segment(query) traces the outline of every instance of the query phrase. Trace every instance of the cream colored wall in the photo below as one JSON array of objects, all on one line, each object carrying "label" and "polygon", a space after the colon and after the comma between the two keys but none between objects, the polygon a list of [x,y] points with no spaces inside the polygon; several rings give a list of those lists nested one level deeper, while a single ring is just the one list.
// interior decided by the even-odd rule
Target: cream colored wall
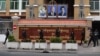
[{"label": "cream colored wall", "polygon": [[89,26],[91,29],[92,25],[92,21],[87,21],[87,27],[85,27],[85,39],[88,40],[89,40],[90,36],[90,31]]},{"label": "cream colored wall", "polygon": [[14,37],[18,42],[19,40],[19,31],[18,20],[13,20],[13,25],[16,25],[17,28],[15,29],[13,29],[13,33]]},{"label": "cream colored wall", "polygon": [[0,12],[0,16],[5,16],[7,14],[4,12]]},{"label": "cream colored wall", "polygon": [[[75,4],[73,4],[78,6],[74,6],[74,19],[77,19],[75,20],[79,19],[79,8],[80,0],[75,0]],[[84,13],[85,17],[89,15],[88,14],[90,13],[90,6],[86,6],[89,5],[89,0],[83,0],[84,4]]]},{"label": "cream colored wall", "polygon": [[[90,31],[89,27],[92,27],[92,21],[87,21],[87,27],[85,27],[85,40],[89,40],[90,36],[89,37]],[[90,6],[84,6],[84,16],[87,17],[90,12]],[[89,0],[84,0],[84,4],[87,5],[89,5]]]},{"label": "cream colored wall", "polygon": [[89,1],[91,0],[83,0],[83,1],[85,5],[89,5]]},{"label": "cream colored wall", "polygon": [[44,0],[37,0],[37,2],[39,6],[37,7],[34,8],[35,18],[36,19],[38,19],[38,8],[41,4],[42,6],[44,4]]},{"label": "cream colored wall", "polygon": [[38,7],[35,7],[34,10],[35,15],[35,19],[38,19]]},{"label": "cream colored wall", "polygon": [[[0,16],[6,16],[4,15],[9,16],[13,15],[17,12],[14,13],[11,13],[10,10],[10,1],[8,0],[6,0],[6,12],[0,12]],[[79,13],[79,7],[75,6],[77,7],[74,7],[74,18],[76,19],[80,18],[78,17]],[[90,13],[90,7],[85,7],[84,10],[85,16],[89,15],[87,14]],[[26,9],[26,13],[21,16],[26,16],[26,18],[30,18],[28,17],[29,13],[28,11],[29,11],[27,7]],[[44,4],[44,0],[37,0],[37,3],[40,5]],[[83,0],[85,5],[89,5],[89,0]],[[75,0],[75,5],[79,5],[80,1],[81,0]],[[36,12],[36,17],[34,18],[38,17],[37,12],[38,12],[37,7],[36,7],[34,11],[35,14]],[[29,0],[29,3],[30,5],[34,3],[34,0]],[[96,13],[91,13],[91,15],[99,15]]]},{"label": "cream colored wall", "polygon": [[8,0],[6,0],[6,16],[9,16],[10,5],[10,1]]},{"label": "cream colored wall", "polygon": [[26,6],[26,19],[30,18],[29,17],[29,8],[30,7]]},{"label": "cream colored wall", "polygon": [[77,20],[79,15],[79,8],[80,7],[76,6],[74,8],[74,19]]},{"label": "cream colored wall", "polygon": [[43,5],[44,4],[44,0],[37,0],[37,2],[39,5]]},{"label": "cream colored wall", "polygon": [[34,2],[34,0],[29,0],[29,3],[31,6]]},{"label": "cream colored wall", "polygon": [[[79,8],[80,0],[75,0],[75,4],[73,4],[77,6],[74,6],[74,18],[75,20],[79,20],[80,19],[79,16]],[[89,0],[83,0],[84,4],[84,18],[86,18],[90,12],[90,6],[86,6],[89,5]],[[85,40],[88,40],[89,39],[89,35],[90,31],[88,28],[88,27],[92,27],[92,21],[87,21],[87,26],[85,28]]]},{"label": "cream colored wall", "polygon": [[74,4],[77,4],[77,6],[80,2],[80,0],[74,0]]},{"label": "cream colored wall", "polygon": [[[35,9],[33,11],[35,15],[35,19],[39,18],[38,17],[38,7],[39,5],[43,5],[44,4],[44,0],[37,0],[37,2],[38,6],[33,8]],[[29,19],[29,6],[27,6],[26,11],[26,18]],[[34,1],[33,0],[29,0],[29,4],[32,5],[34,4]]]},{"label": "cream colored wall", "polygon": [[87,17],[90,12],[90,8],[89,10],[90,7],[86,6],[88,7],[84,7],[84,13],[85,19]]}]

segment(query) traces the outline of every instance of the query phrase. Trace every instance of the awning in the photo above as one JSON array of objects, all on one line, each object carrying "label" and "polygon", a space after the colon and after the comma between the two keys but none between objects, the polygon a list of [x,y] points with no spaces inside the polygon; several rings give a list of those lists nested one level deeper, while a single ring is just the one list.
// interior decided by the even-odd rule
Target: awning
[{"label": "awning", "polygon": [[86,26],[87,25],[87,21],[85,20],[46,20],[48,19],[42,20],[38,20],[26,19],[27,20],[23,19],[18,21],[18,25],[55,25],[59,26],[57,25],[61,26],[59,25],[70,26]]}]

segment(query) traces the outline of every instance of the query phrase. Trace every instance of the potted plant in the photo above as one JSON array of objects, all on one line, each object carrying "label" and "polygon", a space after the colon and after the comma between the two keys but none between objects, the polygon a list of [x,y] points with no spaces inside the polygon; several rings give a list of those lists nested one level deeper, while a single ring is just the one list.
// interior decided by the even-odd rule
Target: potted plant
[{"label": "potted plant", "polygon": [[37,41],[36,39],[35,48],[36,49],[46,49],[47,47],[46,41],[43,39],[38,39]]},{"label": "potted plant", "polygon": [[76,43],[76,40],[68,40],[67,43]]},{"label": "potted plant", "polygon": [[7,48],[11,49],[12,48],[16,49],[19,48],[19,43],[17,42],[16,41],[13,35],[9,35],[8,37],[8,41],[6,45],[7,47]]},{"label": "potted plant", "polygon": [[30,39],[25,39],[24,41],[23,39],[21,43],[20,41],[20,48],[23,49],[32,49],[33,48],[33,44]]},{"label": "potted plant", "polygon": [[61,43],[62,39],[59,37],[53,37],[50,39],[51,43]]},{"label": "potted plant", "polygon": [[50,44],[50,49],[62,49],[62,42],[61,44],[62,40],[60,37],[54,37],[50,39],[51,43]]},{"label": "potted plant", "polygon": [[66,44],[66,49],[69,50],[77,50],[78,48],[78,43],[77,45],[76,40],[68,40]]}]

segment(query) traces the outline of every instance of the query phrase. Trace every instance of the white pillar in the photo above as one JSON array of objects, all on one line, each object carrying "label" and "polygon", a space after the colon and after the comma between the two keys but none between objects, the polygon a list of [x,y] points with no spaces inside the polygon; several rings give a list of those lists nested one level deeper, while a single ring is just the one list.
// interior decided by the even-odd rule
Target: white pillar
[{"label": "white pillar", "polygon": [[22,7],[22,0],[19,0],[19,15],[21,15]]}]

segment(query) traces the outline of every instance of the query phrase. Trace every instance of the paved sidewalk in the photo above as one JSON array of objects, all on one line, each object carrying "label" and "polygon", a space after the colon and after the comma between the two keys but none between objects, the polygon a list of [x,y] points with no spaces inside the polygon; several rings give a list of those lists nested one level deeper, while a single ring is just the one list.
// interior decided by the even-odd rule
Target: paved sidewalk
[{"label": "paved sidewalk", "polygon": [[[89,47],[79,46],[77,51],[73,51],[63,50],[49,50],[49,52],[54,53],[75,53],[82,54],[95,53],[100,53],[100,46],[94,47],[93,48],[91,44]],[[15,52],[37,52],[35,53],[39,52],[43,52],[43,50],[29,50],[17,49],[7,49],[5,44],[4,46],[1,41],[0,43],[0,51],[4,51]]]},{"label": "paved sidewalk", "polygon": [[78,52],[79,54],[83,54],[94,53],[100,53],[100,46],[93,47],[91,46],[87,47],[79,46]]},{"label": "paved sidewalk", "polygon": [[0,50],[7,50],[6,45],[3,44],[3,42],[0,42]]},{"label": "paved sidewalk", "polygon": [[80,54],[84,53],[82,54],[94,53],[100,53],[100,39],[99,41],[99,46],[93,47],[93,42],[91,42],[89,46],[87,44],[82,46],[77,47],[80,48],[78,49],[78,53],[82,53]]}]

